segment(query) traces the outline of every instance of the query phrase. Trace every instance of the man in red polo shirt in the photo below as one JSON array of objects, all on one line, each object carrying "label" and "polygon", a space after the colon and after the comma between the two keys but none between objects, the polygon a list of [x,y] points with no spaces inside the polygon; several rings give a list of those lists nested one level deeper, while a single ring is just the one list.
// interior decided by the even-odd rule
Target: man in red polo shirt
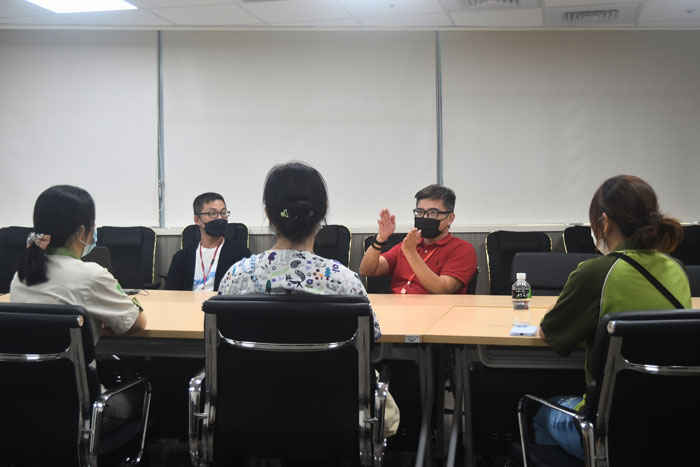
[{"label": "man in red polo shirt", "polygon": [[392,274],[391,287],[393,293],[425,293],[442,294],[465,293],[467,285],[477,268],[477,258],[474,248],[470,243],[452,236],[448,231],[455,218],[454,212],[455,194],[451,189],[433,183],[416,193],[415,226],[406,236],[403,241],[382,255],[381,248],[396,228],[395,217],[386,209],[381,210],[378,222],[379,230],[372,244],[365,253],[359,269],[360,274],[370,277]]}]

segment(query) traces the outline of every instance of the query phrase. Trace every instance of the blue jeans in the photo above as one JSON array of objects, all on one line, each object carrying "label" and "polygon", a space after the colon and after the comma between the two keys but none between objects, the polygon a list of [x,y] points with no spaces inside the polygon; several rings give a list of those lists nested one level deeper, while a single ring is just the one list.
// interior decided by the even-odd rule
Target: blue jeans
[{"label": "blue jeans", "polygon": [[[552,445],[558,445],[570,454],[584,461],[584,452],[581,439],[576,427],[577,423],[573,417],[545,406],[542,406],[534,417],[535,440],[537,444]],[[582,401],[582,397],[576,396],[559,396],[549,399],[549,401],[563,406],[572,409]]]}]

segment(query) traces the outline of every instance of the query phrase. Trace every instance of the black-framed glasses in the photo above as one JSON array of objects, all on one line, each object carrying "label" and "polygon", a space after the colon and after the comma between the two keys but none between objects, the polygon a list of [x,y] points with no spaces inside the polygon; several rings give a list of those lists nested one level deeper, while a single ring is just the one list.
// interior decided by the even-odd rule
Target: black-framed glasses
[{"label": "black-framed glasses", "polygon": [[228,219],[229,215],[230,215],[230,211],[226,210],[218,212],[219,211],[200,212],[197,216],[203,217],[207,217],[210,219],[216,219],[220,217],[223,219]]},{"label": "black-framed glasses", "polygon": [[434,219],[438,217],[438,215],[445,214],[449,214],[453,211],[441,211],[437,209],[433,208],[425,210],[420,208],[414,208],[413,211],[414,216],[418,218],[422,218],[426,217],[429,218]]}]

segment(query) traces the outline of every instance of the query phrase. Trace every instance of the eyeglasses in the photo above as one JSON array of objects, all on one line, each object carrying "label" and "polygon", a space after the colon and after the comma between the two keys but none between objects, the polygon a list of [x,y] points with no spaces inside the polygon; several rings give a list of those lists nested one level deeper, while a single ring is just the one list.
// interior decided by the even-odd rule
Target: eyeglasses
[{"label": "eyeglasses", "polygon": [[437,218],[438,215],[443,214],[449,214],[453,211],[440,211],[434,208],[426,210],[419,208],[414,208],[413,211],[415,217],[419,218],[423,218],[425,217],[433,219]]},{"label": "eyeglasses", "polygon": [[229,215],[230,215],[230,211],[227,210],[219,212],[215,211],[203,212],[199,213],[198,216],[203,217],[207,217],[210,219],[215,219],[219,217],[223,219],[228,219]]}]

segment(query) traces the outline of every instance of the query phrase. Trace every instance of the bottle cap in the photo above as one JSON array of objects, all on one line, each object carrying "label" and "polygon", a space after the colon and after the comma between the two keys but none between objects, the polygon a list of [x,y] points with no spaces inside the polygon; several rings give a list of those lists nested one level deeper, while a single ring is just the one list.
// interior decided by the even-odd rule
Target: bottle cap
[{"label": "bottle cap", "polygon": [[526,273],[521,273],[523,272],[516,274],[516,280],[525,280],[526,278]]}]

